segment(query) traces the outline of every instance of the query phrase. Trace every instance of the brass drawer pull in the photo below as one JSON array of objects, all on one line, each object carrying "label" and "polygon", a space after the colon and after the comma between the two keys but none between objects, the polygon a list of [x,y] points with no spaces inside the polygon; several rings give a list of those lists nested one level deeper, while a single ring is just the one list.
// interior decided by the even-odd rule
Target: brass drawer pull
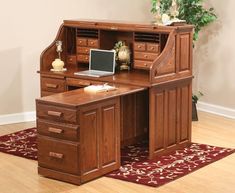
[{"label": "brass drawer pull", "polygon": [[54,84],[51,84],[47,83],[46,86],[48,88],[54,88],[54,89],[58,88],[58,85]]},{"label": "brass drawer pull", "polygon": [[62,112],[50,111],[48,111],[47,114],[51,116],[61,117],[62,116]]},{"label": "brass drawer pull", "polygon": [[63,158],[63,154],[59,153],[51,152],[49,152],[49,156],[55,158],[62,159]]},{"label": "brass drawer pull", "polygon": [[60,134],[63,133],[63,130],[58,128],[49,127],[48,130],[49,132],[54,133]]}]

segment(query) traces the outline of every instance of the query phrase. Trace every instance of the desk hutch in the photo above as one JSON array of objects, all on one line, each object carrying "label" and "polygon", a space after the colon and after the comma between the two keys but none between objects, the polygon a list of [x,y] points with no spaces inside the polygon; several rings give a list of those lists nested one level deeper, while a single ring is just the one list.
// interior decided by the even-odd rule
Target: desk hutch
[{"label": "desk hutch", "polygon": [[[76,184],[80,184],[103,175],[120,167],[120,150],[122,146],[133,144],[147,138],[149,142],[149,159],[173,150],[187,146],[191,141],[191,126],[192,90],[191,86],[192,80],[192,26],[184,24],[175,26],[159,26],[145,23],[139,24],[124,22],[83,20],[65,20],[61,26],[54,41],[41,53],[40,66],[41,98],[36,100],[38,143],[38,173],[44,176]],[[78,76],[74,73],[88,68],[89,48],[112,49],[117,41],[124,41],[131,51],[131,71],[116,71],[114,75],[99,78]],[[68,71],[62,72],[50,72],[52,61],[57,57],[55,41],[61,40],[63,44],[63,51],[61,56]],[[101,93],[88,93],[84,91],[83,87],[94,84],[102,84],[104,83],[115,85],[118,89],[113,91]]]}]

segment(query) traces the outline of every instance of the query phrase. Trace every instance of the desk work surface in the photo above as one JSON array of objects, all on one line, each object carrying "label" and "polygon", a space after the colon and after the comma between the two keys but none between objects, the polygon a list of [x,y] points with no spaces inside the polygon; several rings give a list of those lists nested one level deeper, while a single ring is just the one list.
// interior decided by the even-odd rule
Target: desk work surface
[{"label": "desk work surface", "polygon": [[73,69],[68,69],[68,71],[62,72],[41,71],[38,72],[43,76],[43,75],[48,76],[55,76],[72,78],[76,78],[88,80],[92,80],[110,83],[115,83],[132,85],[148,87],[152,86],[151,85],[149,81],[149,76],[148,72],[138,70],[124,71],[116,71],[114,75],[102,77],[92,77],[84,76],[74,75],[74,72],[78,72],[80,71],[87,70],[84,68],[71,68]]},{"label": "desk work surface", "polygon": [[142,91],[146,89],[145,87],[130,86],[116,85],[111,85],[116,87],[116,90],[105,91],[101,92],[95,92],[85,91],[84,88],[56,94],[44,97],[37,99],[38,102],[45,102],[53,104],[59,104],[57,105],[63,104],[63,106],[75,107],[99,101],[112,98],[114,97],[121,96],[137,92]]}]

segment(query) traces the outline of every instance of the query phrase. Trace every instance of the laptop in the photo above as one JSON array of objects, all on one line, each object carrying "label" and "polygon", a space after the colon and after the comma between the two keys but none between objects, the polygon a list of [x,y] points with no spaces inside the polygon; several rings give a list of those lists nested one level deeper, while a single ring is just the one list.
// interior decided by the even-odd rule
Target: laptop
[{"label": "laptop", "polygon": [[113,75],[115,71],[115,50],[110,50],[94,49],[90,49],[89,66],[89,70],[77,72],[73,73],[76,75],[87,76],[95,77],[99,77]]}]

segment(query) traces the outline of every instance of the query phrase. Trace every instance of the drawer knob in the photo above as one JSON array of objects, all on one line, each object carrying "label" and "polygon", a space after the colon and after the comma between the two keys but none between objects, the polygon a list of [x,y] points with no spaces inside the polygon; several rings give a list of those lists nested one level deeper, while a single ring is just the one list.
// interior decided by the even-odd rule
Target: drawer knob
[{"label": "drawer knob", "polygon": [[69,57],[69,61],[72,61],[74,59],[70,58]]},{"label": "drawer knob", "polygon": [[144,66],[147,66],[146,62],[145,64],[144,62]]},{"label": "drawer knob", "polygon": [[138,48],[141,48],[140,44],[139,46],[138,44]]},{"label": "drawer knob", "polygon": [[54,89],[58,88],[58,85],[57,84],[53,84],[47,83],[46,86],[48,88],[54,88]]},{"label": "drawer knob", "polygon": [[49,127],[48,130],[49,132],[59,134],[63,133],[63,130],[58,128]]},{"label": "drawer knob", "polygon": [[63,159],[61,158],[63,158],[63,154],[59,153],[51,152],[49,152],[49,156],[53,158]]},{"label": "drawer knob", "polygon": [[47,114],[51,116],[60,117],[62,116],[62,112],[50,111],[48,111]]},{"label": "drawer knob", "polygon": [[90,42],[92,46],[93,44],[95,43],[91,41],[92,42]]},{"label": "drawer knob", "polygon": [[148,58],[148,55],[144,55],[145,58]]}]

